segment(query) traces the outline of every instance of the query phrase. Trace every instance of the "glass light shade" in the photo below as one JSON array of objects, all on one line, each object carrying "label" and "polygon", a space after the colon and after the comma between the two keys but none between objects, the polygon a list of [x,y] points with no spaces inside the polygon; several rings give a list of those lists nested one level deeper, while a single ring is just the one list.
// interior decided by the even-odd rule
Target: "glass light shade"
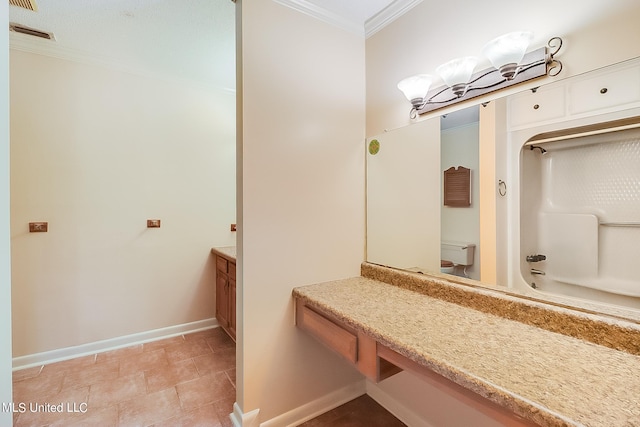
[{"label": "glass light shade", "polygon": [[451,87],[460,84],[467,84],[470,80],[478,60],[474,57],[469,56],[469,57],[458,58],[450,61],[437,67],[436,70],[447,86]]},{"label": "glass light shade", "polygon": [[402,91],[407,99],[411,101],[415,99],[423,99],[427,94],[433,80],[432,75],[421,74],[402,79],[396,86]]},{"label": "glass light shade", "polygon": [[526,31],[508,33],[496,38],[485,45],[483,49],[483,53],[490,61],[495,68],[499,69],[503,66],[509,64],[520,64],[533,37],[533,33]]}]

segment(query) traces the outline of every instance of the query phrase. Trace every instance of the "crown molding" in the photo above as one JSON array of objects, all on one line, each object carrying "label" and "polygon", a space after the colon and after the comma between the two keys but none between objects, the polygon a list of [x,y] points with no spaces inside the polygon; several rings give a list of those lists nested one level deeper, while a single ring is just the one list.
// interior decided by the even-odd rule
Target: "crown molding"
[{"label": "crown molding", "polygon": [[364,35],[364,27],[337,14],[304,0],[272,0],[277,3],[295,10],[322,21],[329,24],[359,35]]},{"label": "crown molding", "polygon": [[365,38],[368,38],[406,13],[421,2],[423,0],[395,0],[388,6],[365,22],[364,28],[365,34]]},{"label": "crown molding", "polygon": [[15,50],[61,59],[93,65],[98,64],[121,68],[121,64],[119,64],[115,61],[100,59],[93,55],[74,49],[66,48],[60,45],[54,40],[44,40],[13,32],[9,32],[9,47]]},{"label": "crown molding", "polygon": [[207,82],[192,80],[187,80],[177,77],[165,74],[157,70],[144,69],[132,67],[120,61],[111,58],[101,57],[91,52],[86,52],[81,50],[64,47],[58,44],[53,40],[45,40],[26,35],[13,32],[9,32],[9,47],[14,50],[70,61],[87,65],[97,66],[144,77],[152,77],[187,85],[205,88],[209,90],[213,90],[227,94],[236,94],[235,88],[229,88],[213,85]]},{"label": "crown molding", "polygon": [[374,34],[417,5],[423,0],[395,0],[384,9],[369,19],[362,26],[359,22],[354,22],[326,9],[316,5],[306,0],[272,0],[275,2],[317,19],[355,34],[362,35],[366,38]]}]

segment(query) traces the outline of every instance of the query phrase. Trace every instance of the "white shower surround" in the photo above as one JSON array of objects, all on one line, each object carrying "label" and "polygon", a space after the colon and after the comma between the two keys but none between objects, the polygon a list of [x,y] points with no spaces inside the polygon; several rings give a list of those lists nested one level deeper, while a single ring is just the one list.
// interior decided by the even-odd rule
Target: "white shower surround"
[{"label": "white shower surround", "polygon": [[[509,286],[536,296],[544,295],[640,309],[640,269],[637,264],[640,259],[640,227],[620,226],[626,223],[640,222],[640,130],[628,131],[635,134],[607,134],[569,142],[556,142],[545,145],[546,153],[523,145],[531,138],[541,133],[630,117],[640,116],[640,108],[627,110],[512,132],[508,135],[508,180],[511,184],[507,202],[510,237],[507,243],[509,257],[508,268]],[[525,256],[539,253],[547,255],[547,260],[536,263],[526,263]],[[545,275],[531,275],[531,268],[544,271]],[[536,283],[536,289],[531,288],[531,283]]]}]

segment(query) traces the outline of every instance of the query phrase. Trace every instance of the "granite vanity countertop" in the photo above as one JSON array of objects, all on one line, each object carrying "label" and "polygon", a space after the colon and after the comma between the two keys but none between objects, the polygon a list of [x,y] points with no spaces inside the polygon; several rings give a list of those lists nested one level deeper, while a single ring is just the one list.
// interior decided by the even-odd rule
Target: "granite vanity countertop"
[{"label": "granite vanity countertop", "polygon": [[295,288],[293,294],[311,306],[326,311],[347,324],[370,335],[382,344],[466,388],[542,426],[582,426],[623,427],[640,426],[640,356],[613,349],[459,305],[365,277],[353,278]]},{"label": "granite vanity countertop", "polygon": [[213,254],[222,256],[233,262],[236,262],[236,258],[237,254],[236,246],[229,246],[225,247],[214,247],[210,250]]}]

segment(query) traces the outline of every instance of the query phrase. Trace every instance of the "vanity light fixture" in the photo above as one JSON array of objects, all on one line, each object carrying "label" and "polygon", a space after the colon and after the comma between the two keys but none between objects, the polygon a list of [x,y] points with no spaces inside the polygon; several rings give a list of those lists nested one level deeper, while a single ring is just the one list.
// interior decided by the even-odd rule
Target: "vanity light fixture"
[{"label": "vanity light fixture", "polygon": [[478,60],[474,57],[457,58],[439,66],[436,70],[444,82],[444,86],[428,91],[434,78],[426,73],[406,78],[398,83],[398,87],[412,104],[410,115],[412,119],[419,115],[526,81],[547,75],[557,76],[562,71],[562,63],[554,58],[562,46],[562,40],[559,36],[550,39],[547,47],[543,47],[526,54],[527,49],[534,36],[531,32],[522,31],[505,34],[487,43],[483,49],[483,53],[491,63],[493,67],[473,73]]},{"label": "vanity light fixture", "polygon": [[474,70],[478,61],[476,57],[469,56],[469,57],[458,58],[450,61],[437,67],[436,71],[440,76],[448,87],[450,87],[456,97],[460,97],[465,95],[469,88],[469,83]]},{"label": "vanity light fixture", "polygon": [[522,60],[533,37],[533,32],[522,31],[505,34],[490,41],[484,46],[482,51],[483,55],[487,57],[492,64],[506,80],[513,80],[520,70],[518,65]]},{"label": "vanity light fixture", "polygon": [[407,99],[411,102],[415,109],[420,108],[424,101],[424,96],[428,91],[433,79],[432,76],[425,74],[420,74],[406,78],[399,82],[397,86],[404,94]]}]

